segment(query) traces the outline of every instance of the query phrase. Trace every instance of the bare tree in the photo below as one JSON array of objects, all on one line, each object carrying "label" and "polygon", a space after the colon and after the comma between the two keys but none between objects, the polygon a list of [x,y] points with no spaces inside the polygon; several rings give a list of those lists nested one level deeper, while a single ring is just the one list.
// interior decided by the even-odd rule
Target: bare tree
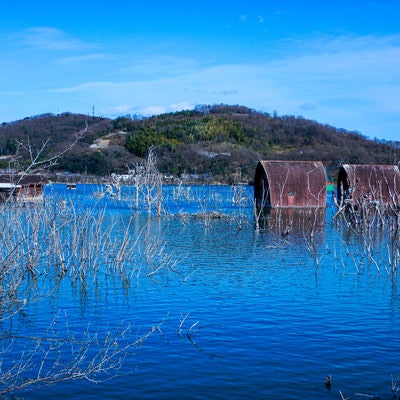
[{"label": "bare tree", "polygon": [[[127,181],[133,185],[135,189],[134,199],[129,199],[133,204],[135,209],[138,209],[142,206],[146,208],[149,214],[154,212],[158,215],[162,215],[164,198],[163,193],[163,180],[162,175],[157,168],[157,159],[154,146],[150,149],[144,162],[137,163],[128,169],[128,174]],[[117,174],[111,174],[110,183],[106,185],[106,192],[113,198],[119,201],[121,200],[122,176]]]},{"label": "bare tree", "polygon": [[[155,330],[154,326],[148,331],[139,336],[136,340],[127,343],[124,338],[129,335],[130,328],[128,324],[109,331],[102,337],[97,332],[91,333],[89,327],[78,337],[77,332],[69,332],[61,336],[52,328],[44,332],[43,336],[21,337],[10,336],[2,338],[2,342],[8,342],[7,347],[0,353],[0,357],[3,362],[0,365],[0,392],[2,396],[31,388],[35,386],[55,384],[61,382],[85,379],[95,383],[113,377],[121,367],[126,356],[134,352]],[[20,355],[12,363],[6,364],[3,359],[10,353]],[[16,343],[22,338],[27,343],[22,352]]]},{"label": "bare tree", "polygon": [[163,185],[162,178],[162,174],[158,170],[156,166],[157,161],[155,153],[154,148],[150,148],[145,162],[144,167],[142,179],[142,190],[149,214],[150,214],[153,208],[155,209],[157,215],[161,215],[162,210],[163,198],[163,193],[162,189]]},{"label": "bare tree", "polygon": [[[97,282],[100,273],[115,277],[123,283],[130,279],[138,279],[142,272],[151,277],[162,271],[173,271],[177,263],[175,255],[167,249],[165,242],[151,235],[145,235],[143,229],[132,235],[132,217],[123,227],[115,221],[110,223],[105,217],[107,208],[79,208],[71,201],[55,198],[46,199],[41,203],[24,206],[10,199],[0,205],[0,322],[11,324],[29,304],[33,297],[27,294],[33,291],[35,298],[49,295],[62,280],[68,279],[86,288],[88,282]],[[136,337],[131,337],[129,325],[111,327],[108,333],[91,332],[90,325],[82,335],[67,329],[55,331],[54,324],[50,323],[49,328],[40,335],[24,336],[14,333],[12,329],[4,330],[0,333],[0,395],[7,395],[36,385],[51,384],[69,380],[84,379],[95,381],[107,379],[115,375],[126,357],[155,331],[154,326]],[[27,144],[26,149],[31,152],[31,165],[20,173],[25,174],[39,166],[50,166],[57,162],[57,158],[41,159]],[[159,184],[158,178],[152,181],[155,161],[151,158],[148,165],[148,197],[157,204],[161,200],[157,188],[154,193],[150,186]],[[53,285],[45,294],[40,289],[41,280],[51,276]],[[44,152],[44,147],[39,150],[40,154]]]}]

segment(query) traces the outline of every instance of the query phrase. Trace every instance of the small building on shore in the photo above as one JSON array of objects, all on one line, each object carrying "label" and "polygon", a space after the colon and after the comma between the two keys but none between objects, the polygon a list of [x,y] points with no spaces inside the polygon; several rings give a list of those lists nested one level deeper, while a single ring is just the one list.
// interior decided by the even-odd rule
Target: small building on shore
[{"label": "small building on shore", "polygon": [[384,205],[389,205],[400,206],[400,174],[399,167],[395,165],[371,165],[349,164],[343,164],[340,168],[338,173],[337,186],[338,203],[342,207],[346,202],[355,205],[370,202],[378,203]]},{"label": "small building on shore", "polygon": [[7,201],[11,196],[14,200],[29,201],[35,201],[43,199],[44,187],[48,182],[47,178],[43,175],[35,174],[0,174],[0,201]]},{"label": "small building on shore", "polygon": [[268,160],[261,160],[257,165],[255,173],[254,184],[254,196],[257,209],[266,207],[273,208],[277,207],[288,208],[307,208],[326,207],[326,175],[323,163],[319,161],[290,161]]}]

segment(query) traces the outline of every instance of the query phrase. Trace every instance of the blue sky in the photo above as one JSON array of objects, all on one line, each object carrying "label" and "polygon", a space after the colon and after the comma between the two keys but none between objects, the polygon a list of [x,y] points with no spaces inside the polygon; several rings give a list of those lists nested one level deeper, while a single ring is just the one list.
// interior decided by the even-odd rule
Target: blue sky
[{"label": "blue sky", "polygon": [[191,108],[199,104],[238,104],[265,112],[301,116],[340,128],[357,131],[371,138],[400,140],[400,4],[399,0],[327,1],[323,0],[239,1],[150,1],[119,0],[109,1],[73,0],[67,1],[15,0],[3,3],[0,15],[0,122],[7,122],[38,114],[70,112],[92,114],[113,118],[128,114],[150,115]]}]

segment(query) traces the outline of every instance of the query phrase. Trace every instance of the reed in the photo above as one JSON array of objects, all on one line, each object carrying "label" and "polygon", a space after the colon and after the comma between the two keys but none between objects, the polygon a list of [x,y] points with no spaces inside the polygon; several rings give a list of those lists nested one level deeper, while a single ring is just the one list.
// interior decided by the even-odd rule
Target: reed
[{"label": "reed", "polygon": [[[163,272],[175,272],[179,260],[172,251],[168,250],[167,243],[146,229],[138,227],[132,215],[127,222],[110,219],[107,209],[99,207],[85,208],[69,202],[60,203],[59,199],[49,199],[42,203],[22,206],[15,202],[9,202],[0,206],[0,307],[2,323],[17,317],[32,300],[56,291],[57,286],[65,279],[78,284],[84,289],[99,286],[106,276],[125,285],[133,279],[138,279],[143,275],[153,278]],[[5,394],[34,385],[55,383],[60,381],[85,378],[91,380],[107,378],[119,369],[125,355],[142,343],[153,330],[129,341],[125,337],[128,331],[126,327],[107,334],[100,341],[100,333],[94,332],[76,340],[76,333],[69,333],[67,329],[57,335],[49,331],[32,338],[15,336],[10,330],[3,330],[0,336],[1,347],[0,356],[0,393]],[[16,355],[11,362],[7,356],[11,350]],[[48,292],[42,293],[43,282],[47,282]]]},{"label": "reed", "polygon": [[[140,334],[132,336],[129,324],[111,325],[106,333],[93,332],[90,326],[83,332],[72,332],[67,325],[68,315],[63,316],[64,326],[56,323],[57,315],[50,323],[48,329],[33,336],[21,336],[13,332],[13,321],[19,318],[32,302],[55,293],[61,282],[68,280],[74,286],[80,285],[82,290],[98,287],[105,277],[119,281],[124,288],[132,279],[139,279],[142,274],[153,278],[161,272],[175,271],[178,261],[173,252],[167,250],[166,242],[137,225],[134,214],[127,221],[110,217],[106,207],[100,207],[97,202],[89,208],[65,199],[50,196],[40,203],[23,203],[15,201],[13,194],[0,205],[0,323],[2,327],[0,334],[0,396],[6,396],[36,385],[47,385],[69,380],[84,379],[95,382],[112,377],[117,374],[126,356],[131,354],[156,330],[154,326]],[[144,192],[149,210],[155,208],[159,214],[161,210],[161,190],[159,184],[160,175],[154,170],[155,160],[150,154],[143,178]],[[71,148],[87,130],[87,126],[78,132],[71,145],[55,157],[48,159],[42,158],[47,142],[36,153],[28,143],[19,143],[19,149],[28,152],[32,162],[19,176],[23,176],[38,167],[48,167],[56,163],[59,157]],[[115,180],[116,199],[120,199],[119,181]]]}]

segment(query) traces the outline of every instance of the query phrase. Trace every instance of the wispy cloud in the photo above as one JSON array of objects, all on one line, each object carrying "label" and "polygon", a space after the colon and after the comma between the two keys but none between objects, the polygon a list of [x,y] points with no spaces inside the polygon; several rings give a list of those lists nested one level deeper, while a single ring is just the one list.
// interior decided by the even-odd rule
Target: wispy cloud
[{"label": "wispy cloud", "polygon": [[[138,103],[149,109],[153,107],[166,109],[167,105],[180,103],[189,104],[230,101],[259,108],[279,109],[282,113],[302,114],[306,112],[308,116],[318,119],[329,120],[329,114],[339,112],[339,105],[351,101],[354,105],[353,110],[341,111],[342,115],[370,115],[379,110],[400,110],[400,85],[398,73],[400,69],[400,38],[359,38],[344,37],[331,40],[315,39],[311,44],[311,50],[306,46],[309,42],[302,44],[308,49],[306,54],[300,54],[257,63],[227,64],[205,67],[185,59],[165,58],[168,74],[160,73],[161,67],[156,56],[137,60],[137,64],[125,69],[132,72],[133,79],[126,79],[118,81],[95,81],[69,87],[54,89],[53,93],[98,93],[97,97],[106,96],[116,98],[120,97],[124,104],[129,104],[126,100],[131,99],[132,107]],[[148,71],[147,79],[141,79],[140,70],[144,68]]]},{"label": "wispy cloud", "polygon": [[130,57],[125,57],[123,61],[125,66],[119,69],[119,72],[136,76],[140,76],[147,77],[156,75],[162,77],[186,73],[199,67],[199,62],[193,58],[187,57],[179,57],[167,55],[155,55],[150,55]]},{"label": "wispy cloud", "polygon": [[25,94],[25,92],[23,91],[4,91],[0,92],[1,95],[6,96],[21,96]]},{"label": "wispy cloud", "polygon": [[[88,82],[77,85],[68,87],[55,88],[47,90],[50,93],[58,93],[62,94],[73,93],[85,92],[94,90],[99,92],[104,89],[106,90],[115,89],[122,84],[111,82]],[[126,85],[126,83],[123,84]]]},{"label": "wispy cloud", "polygon": [[[70,38],[58,30],[44,30],[31,35],[30,44],[46,48],[68,48],[67,55],[57,59],[58,53],[52,61],[53,65],[40,61],[42,76],[45,63],[46,74],[54,78],[41,84],[41,94],[49,96],[42,103],[63,102],[76,108],[69,110],[75,112],[94,104],[101,115],[114,117],[119,114],[134,113],[148,115],[194,107],[194,105],[220,103],[240,104],[264,111],[278,110],[279,114],[300,115],[339,127],[358,130],[370,136],[379,135],[379,121],[397,121],[400,110],[400,36],[340,36],[316,35],[309,37],[287,39],[278,43],[280,51],[274,55],[261,53],[256,61],[247,60],[228,63],[204,61],[201,57],[195,58],[187,49],[183,49],[181,57],[164,52],[139,53],[134,50],[116,53],[109,49],[102,53],[94,51],[86,44]],[[65,76],[59,79],[55,71],[54,61],[63,66],[68,65],[90,64],[91,68],[82,69],[67,81]],[[11,86],[3,88],[3,92],[29,92],[28,87]],[[65,43],[51,44],[56,38],[65,39]],[[31,89],[32,97],[39,95]]]},{"label": "wispy cloud", "polygon": [[164,105],[154,106],[139,108],[137,110],[137,114],[139,114],[145,116],[149,116],[153,115],[166,113],[170,112],[174,112],[191,109],[196,105],[188,102],[184,102],[182,103],[175,103]]},{"label": "wispy cloud", "polygon": [[21,45],[32,48],[43,50],[63,51],[68,50],[78,50],[91,48],[95,45],[86,43],[69,35],[61,30],[53,27],[34,27],[25,30],[13,36]]},{"label": "wispy cloud", "polygon": [[103,61],[110,61],[113,59],[113,55],[108,53],[88,53],[90,54],[74,55],[67,57],[63,57],[59,58],[54,61],[56,64],[65,65],[74,65],[85,64],[89,62],[94,63],[92,62]]},{"label": "wispy cloud", "polygon": [[175,112],[184,110],[193,109],[196,104],[193,104],[188,102],[179,103],[165,104],[159,105],[155,104],[150,106],[134,106],[127,104],[122,104],[114,107],[104,108],[100,111],[105,114],[113,118],[119,116],[129,114],[134,114],[144,116],[150,116],[162,114],[170,112]]}]

